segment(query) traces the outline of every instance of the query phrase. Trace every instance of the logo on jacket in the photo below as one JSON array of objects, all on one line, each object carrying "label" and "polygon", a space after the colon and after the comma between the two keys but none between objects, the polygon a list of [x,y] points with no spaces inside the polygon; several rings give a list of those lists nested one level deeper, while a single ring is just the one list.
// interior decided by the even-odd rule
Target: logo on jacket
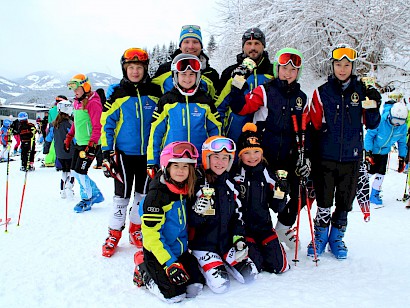
[{"label": "logo on jacket", "polygon": [[356,157],[359,155],[359,150],[356,148],[354,148],[353,151],[353,156]]},{"label": "logo on jacket", "polygon": [[194,117],[200,117],[201,115],[201,114],[198,109],[197,107],[194,107],[193,113],[190,114]]},{"label": "logo on jacket", "polygon": [[359,98],[359,97],[358,93],[354,92],[351,96],[352,106],[358,106]]},{"label": "logo on jacket", "polygon": [[301,97],[297,97],[296,102],[296,108],[297,110],[301,110],[303,106],[303,101]]}]

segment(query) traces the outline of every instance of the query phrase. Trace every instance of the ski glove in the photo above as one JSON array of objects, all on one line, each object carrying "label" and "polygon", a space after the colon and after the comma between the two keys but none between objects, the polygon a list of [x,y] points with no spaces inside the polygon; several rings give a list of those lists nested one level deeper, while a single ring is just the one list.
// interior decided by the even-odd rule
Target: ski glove
[{"label": "ski glove", "polygon": [[178,285],[181,285],[187,282],[190,278],[188,274],[181,263],[175,262],[176,263],[172,263],[169,267],[165,267],[165,270],[168,277],[171,283]]},{"label": "ski glove", "polygon": [[368,164],[373,165],[375,164],[374,159],[372,153],[372,151],[366,151],[365,154],[365,160]]},{"label": "ski glove", "polygon": [[376,88],[372,86],[370,86],[366,88],[366,98],[367,96],[369,100],[373,100],[377,102],[378,106],[380,106],[380,103],[382,98],[380,94]]},{"label": "ski glove", "polygon": [[44,140],[43,153],[43,154],[47,155],[49,152],[51,144],[51,142],[45,141]]},{"label": "ski glove", "polygon": [[94,157],[96,154],[96,150],[95,143],[93,141],[89,141],[88,145],[87,146],[84,150],[88,158],[94,158]]},{"label": "ski glove", "polygon": [[295,171],[296,175],[307,178],[310,174],[311,168],[311,163],[308,157],[303,159],[299,158],[296,164],[296,168]]},{"label": "ski glove", "polygon": [[202,215],[209,209],[210,209],[214,202],[212,198],[207,198],[203,195],[200,195],[202,196],[198,198],[192,208],[193,208],[194,212],[200,215]]},{"label": "ski glove", "polygon": [[404,170],[406,165],[404,157],[399,157],[398,160],[399,158],[398,165],[398,173],[402,173]]},{"label": "ski glove", "polygon": [[115,177],[111,174],[116,171],[115,170],[117,167],[117,165],[115,161],[115,151],[112,150],[108,151],[103,151],[103,165],[102,163],[103,169],[102,167],[104,175],[108,178],[111,177]]},{"label": "ski glove", "polygon": [[158,165],[148,165],[147,168],[147,173],[150,178],[153,179],[158,172],[159,168]]},{"label": "ski glove", "polygon": [[64,148],[65,152],[69,153],[70,149],[70,147],[72,140],[75,137],[69,134],[67,134],[65,139],[64,142]]},{"label": "ski glove", "polygon": [[235,260],[239,263],[246,259],[248,256],[248,247],[245,241],[245,238],[241,236],[234,236],[234,240],[235,256]]}]

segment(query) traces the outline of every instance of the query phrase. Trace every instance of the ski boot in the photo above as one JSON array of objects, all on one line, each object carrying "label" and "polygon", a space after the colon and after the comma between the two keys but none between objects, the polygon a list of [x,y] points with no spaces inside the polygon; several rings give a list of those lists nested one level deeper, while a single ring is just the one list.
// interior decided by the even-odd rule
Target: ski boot
[{"label": "ski boot", "polygon": [[142,240],[141,225],[130,222],[129,231],[129,238],[130,244],[135,245],[136,247],[141,249],[143,247]]},{"label": "ski boot", "polygon": [[343,240],[346,229],[346,226],[342,226],[338,228],[332,225],[328,240],[330,248],[330,250],[337,259],[346,259],[347,257],[347,252],[348,250]]},{"label": "ski boot", "polygon": [[380,191],[373,188],[372,189],[370,197],[370,202],[377,205],[381,205],[383,204],[382,200],[380,196]]},{"label": "ski boot", "polygon": [[[325,227],[315,226],[314,227],[315,240],[316,254],[318,258],[321,255],[325,249],[329,236],[328,237],[329,230],[329,226]],[[308,246],[307,252],[307,256],[313,257],[314,255],[313,243],[311,242]]]},{"label": "ski boot", "polygon": [[67,196],[66,193],[65,189],[61,189],[63,190],[60,190],[60,196],[62,199],[66,199]]},{"label": "ski boot", "polygon": [[70,182],[72,181],[67,181],[65,185],[65,190],[64,188],[66,196],[67,197],[71,199],[74,197],[74,192],[73,188],[74,184],[72,183]]},{"label": "ski boot", "polygon": [[91,210],[91,199],[83,199],[74,207],[74,211],[77,213],[82,213],[82,212]]},{"label": "ski boot", "polygon": [[118,244],[122,234],[122,230],[116,230],[109,228],[109,235],[106,239],[105,242],[102,247],[102,255],[105,257],[111,257],[115,252],[115,250]]},{"label": "ski boot", "polygon": [[20,169],[20,171],[26,172],[27,171],[27,167],[23,166],[21,166]]},{"label": "ski boot", "polygon": [[144,262],[144,256],[142,251],[140,250],[134,254],[134,260],[135,266],[133,278],[133,283],[138,287],[140,287],[144,285],[143,276],[140,269],[140,265]]},{"label": "ski boot", "polygon": [[[278,236],[279,241],[284,243],[288,248],[294,250],[296,246],[296,239],[297,237],[295,228],[293,228],[284,225],[278,221],[276,225],[275,230]],[[298,250],[302,249],[299,241]]]},{"label": "ski boot", "polygon": [[101,192],[97,193],[95,196],[94,195],[91,199],[92,206],[94,204],[103,202],[105,199]]}]

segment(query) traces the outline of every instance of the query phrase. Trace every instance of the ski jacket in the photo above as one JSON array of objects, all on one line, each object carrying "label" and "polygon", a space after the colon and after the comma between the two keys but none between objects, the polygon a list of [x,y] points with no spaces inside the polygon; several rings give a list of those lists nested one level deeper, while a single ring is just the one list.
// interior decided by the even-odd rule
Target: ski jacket
[{"label": "ski jacket", "polygon": [[58,114],[58,109],[56,105],[52,107],[48,112],[48,123],[52,123],[56,118]]},{"label": "ski jacket", "polygon": [[88,102],[84,109],[81,102],[75,99],[73,105],[74,122],[69,132],[70,135],[75,137],[77,145],[88,145],[89,142],[94,142],[94,144],[99,144],[99,140],[101,135],[101,125],[100,120],[102,112],[102,107],[101,103],[100,98],[96,92],[92,92],[92,94],[88,98]]},{"label": "ski jacket", "polygon": [[10,126],[12,130],[13,135],[17,135],[19,134],[19,130],[20,122],[18,119],[15,119],[11,124]]},{"label": "ski jacket", "polygon": [[182,194],[172,192],[165,182],[161,170],[150,184],[149,191],[141,203],[140,209],[142,222],[141,227],[143,238],[143,244],[144,248],[154,254],[159,263],[164,266],[169,266],[177,260],[187,249],[188,243],[187,219],[186,210],[186,196]]},{"label": "ski jacket", "polygon": [[319,158],[332,161],[347,162],[357,161],[362,159],[363,143],[363,123],[368,130],[376,128],[380,121],[380,114],[378,108],[368,109],[363,109],[361,103],[365,98],[365,85],[352,75],[349,85],[343,90],[341,83],[335,77],[330,76],[327,82],[314,91],[309,116],[312,122],[314,129],[319,132],[317,141],[319,154]]},{"label": "ski jacket", "polygon": [[[198,58],[200,59],[202,67],[201,72],[201,81],[200,88],[208,94],[212,99],[216,100],[216,92],[218,88],[219,84],[219,76],[218,72],[209,65],[209,59],[207,55],[202,51]],[[161,64],[157,70],[153,78],[152,82],[160,86],[163,94],[164,94],[174,88],[173,78],[171,69],[171,65],[172,61],[168,61],[168,62]],[[182,52],[179,48],[171,55],[171,59],[173,59]]]},{"label": "ski jacket", "polygon": [[134,84],[122,78],[119,88],[115,88],[113,93],[104,105],[101,122],[103,128],[101,138],[102,151],[118,149],[122,151],[127,155],[146,155],[147,148],[153,113],[158,101],[158,97],[162,95],[158,86],[151,83],[149,78],[145,83]]},{"label": "ski jacket", "polygon": [[73,155],[73,148],[71,145],[70,150],[68,153],[64,150],[64,141],[68,132],[69,132],[73,122],[70,120],[66,119],[61,122],[58,128],[54,127],[55,123],[54,122],[50,125],[50,129],[45,139],[46,141],[51,143],[54,139],[54,145],[56,156],[57,158],[64,159],[72,159]]},{"label": "ski jacket", "polygon": [[[215,104],[220,116],[220,120],[223,125],[222,134],[232,139],[237,142],[243,126],[248,122],[252,122],[253,114],[240,115],[233,113],[231,108],[232,100],[231,90],[232,76],[231,78],[232,71],[242,64],[245,57],[243,53],[237,55],[237,63],[226,68],[222,73],[220,82],[221,86],[220,92],[217,100]],[[253,71],[252,74],[247,77],[246,82],[245,90],[242,94],[246,94],[272,78],[273,69],[273,65],[270,63],[268,54],[265,50],[257,66]]]},{"label": "ski jacket", "polygon": [[18,133],[20,136],[21,143],[22,142],[31,142],[34,140],[36,132],[37,131],[35,125],[26,120],[24,121],[20,121],[20,123]]},{"label": "ski jacket", "polygon": [[257,233],[272,230],[273,226],[269,208],[275,209],[276,203],[281,202],[286,203],[285,199],[280,200],[273,198],[274,192],[276,185],[277,178],[263,163],[259,163],[256,167],[252,167],[241,164],[241,167],[238,173],[234,178],[235,182],[240,186],[240,190],[239,199],[241,200],[243,209],[243,217],[245,224],[246,235],[251,236]]},{"label": "ski jacket", "polygon": [[[296,137],[292,119],[292,115],[296,115],[300,125],[301,114],[307,113],[308,106],[306,94],[300,90],[300,85],[296,82],[289,84],[276,78],[264,84],[259,86],[249,93],[244,96],[242,91],[232,86],[232,103],[231,107],[234,112],[242,115],[255,113],[254,117],[254,121],[258,126],[258,131],[262,131],[262,140],[261,144],[264,151],[264,155],[268,162],[272,170],[283,169],[293,173],[298,156]],[[306,143],[306,154],[308,151],[308,143]]]},{"label": "ski jacket", "polygon": [[372,151],[373,154],[387,155],[391,151],[391,147],[397,142],[399,151],[398,156],[401,157],[406,157],[408,151],[406,141],[407,143],[407,125],[405,124],[399,126],[395,126],[391,124],[388,118],[390,110],[393,105],[391,104],[385,104],[384,107],[380,122],[377,128],[367,130],[365,137],[364,143],[364,147],[366,151]]},{"label": "ski jacket", "polygon": [[1,143],[3,146],[7,146],[7,144],[9,136],[8,132],[8,128],[4,126],[2,126],[1,129]]},{"label": "ski jacket", "polygon": [[184,96],[175,88],[163,96],[159,101],[156,110],[154,111],[147,153],[148,165],[159,165],[160,153],[163,148],[168,144],[175,141],[187,141],[193,143],[199,152],[203,143],[209,136],[220,135],[221,125],[217,111],[209,96],[204,92],[199,89],[193,96]]},{"label": "ski jacket", "polygon": [[216,189],[212,198],[214,201],[213,207],[215,210],[215,215],[200,215],[194,212],[192,206],[196,200],[193,200],[188,208],[189,242],[189,248],[192,250],[198,250],[215,252],[221,256],[228,252],[233,245],[233,237],[237,235],[244,236],[244,223],[242,217],[241,203],[238,197],[239,192],[238,187],[228,173],[224,172],[223,174],[217,177],[215,183],[207,183],[204,177],[199,177],[196,188],[196,195],[198,199],[202,194],[201,188],[205,186]]}]

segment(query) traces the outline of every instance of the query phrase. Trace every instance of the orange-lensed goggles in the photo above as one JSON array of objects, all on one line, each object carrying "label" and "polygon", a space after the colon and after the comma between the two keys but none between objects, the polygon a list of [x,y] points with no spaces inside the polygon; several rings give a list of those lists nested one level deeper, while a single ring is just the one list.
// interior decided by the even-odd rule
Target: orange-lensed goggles
[{"label": "orange-lensed goggles", "polygon": [[148,54],[145,50],[138,48],[129,48],[124,52],[123,57],[126,61],[139,61],[144,62],[148,60]]},{"label": "orange-lensed goggles", "polygon": [[179,72],[184,72],[189,69],[190,69],[195,72],[199,72],[201,69],[201,62],[196,59],[186,58],[188,59],[182,59],[178,61],[175,65],[175,69]]},{"label": "orange-lensed goggles", "polygon": [[348,47],[343,47],[335,49],[332,52],[332,58],[339,61],[343,59],[344,58],[346,58],[350,61],[355,61],[357,58],[357,52],[355,49]]},{"label": "orange-lensed goggles", "polygon": [[300,68],[302,65],[302,59],[299,55],[292,53],[284,53],[280,55],[278,59],[278,64],[282,66],[286,65],[289,63],[291,63],[293,67],[298,68]]}]

